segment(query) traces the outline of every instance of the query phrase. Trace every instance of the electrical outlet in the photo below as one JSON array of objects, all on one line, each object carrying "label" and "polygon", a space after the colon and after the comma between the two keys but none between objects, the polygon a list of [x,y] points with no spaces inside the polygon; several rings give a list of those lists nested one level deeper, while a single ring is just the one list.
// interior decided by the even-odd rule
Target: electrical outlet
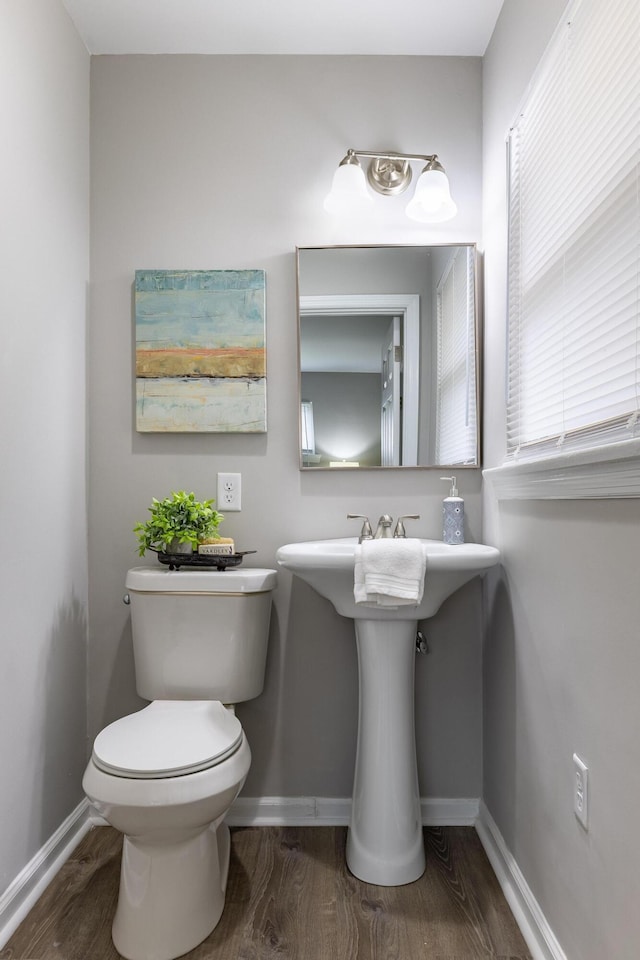
[{"label": "electrical outlet", "polygon": [[578,755],[574,753],[573,757],[574,773],[574,813],[584,828],[588,831],[588,768]]},{"label": "electrical outlet", "polygon": [[218,473],[217,478],[217,495],[216,508],[223,513],[237,511],[241,511],[241,473]]}]

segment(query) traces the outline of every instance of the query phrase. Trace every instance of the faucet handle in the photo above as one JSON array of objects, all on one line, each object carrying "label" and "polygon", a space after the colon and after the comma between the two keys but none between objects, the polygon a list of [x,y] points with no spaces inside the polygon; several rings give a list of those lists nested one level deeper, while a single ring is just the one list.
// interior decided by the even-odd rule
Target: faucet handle
[{"label": "faucet handle", "polygon": [[420,519],[420,515],[405,515],[400,517],[399,516],[394,533],[394,538],[406,538],[406,533],[404,525],[402,521],[405,519]]},{"label": "faucet handle", "polygon": [[373,533],[368,516],[348,514],[347,519],[361,519],[364,521],[362,527],[359,539],[359,544],[364,540],[373,539]]}]

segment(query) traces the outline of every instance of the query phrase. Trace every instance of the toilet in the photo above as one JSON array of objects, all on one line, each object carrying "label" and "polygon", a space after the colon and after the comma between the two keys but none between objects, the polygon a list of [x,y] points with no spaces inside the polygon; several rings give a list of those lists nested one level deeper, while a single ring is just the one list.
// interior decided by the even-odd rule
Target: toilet
[{"label": "toilet", "polygon": [[233,705],[257,697],[263,690],[272,592],[276,583],[276,571],[265,569],[169,569],[165,567],[135,567],[127,572],[126,586],[130,602],[137,691],[149,704],[137,712],[113,722],[98,734],[83,780],[83,790],[99,814],[124,835],[119,897],[112,930],[114,946],[126,960],[171,960],[193,949],[213,930],[222,915],[230,852],[230,836],[224,818],[246,779],[251,759],[250,749]]}]

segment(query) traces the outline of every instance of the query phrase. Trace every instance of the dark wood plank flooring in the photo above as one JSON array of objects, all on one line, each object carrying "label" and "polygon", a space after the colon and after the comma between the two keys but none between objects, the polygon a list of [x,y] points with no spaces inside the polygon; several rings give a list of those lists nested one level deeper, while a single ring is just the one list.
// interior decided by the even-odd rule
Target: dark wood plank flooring
[{"label": "dark wood plank flooring", "polygon": [[[217,928],[200,946],[184,956],[190,960],[472,960],[532,960],[473,827],[424,828],[428,867],[420,881],[399,887],[381,887],[359,881],[350,874],[344,863],[346,828],[312,827],[256,827],[232,829],[232,852],[225,910]],[[122,839],[111,827],[96,827],[86,836],[3,949],[0,960],[119,960],[112,943],[109,930],[117,899]]]}]

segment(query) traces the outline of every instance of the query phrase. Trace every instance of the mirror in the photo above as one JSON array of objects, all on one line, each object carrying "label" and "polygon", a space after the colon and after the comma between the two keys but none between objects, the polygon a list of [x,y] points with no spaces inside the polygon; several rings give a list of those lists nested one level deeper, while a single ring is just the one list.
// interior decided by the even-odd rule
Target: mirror
[{"label": "mirror", "polygon": [[475,244],[458,245],[297,247],[299,330],[300,469],[392,467],[479,467],[477,260]]}]

